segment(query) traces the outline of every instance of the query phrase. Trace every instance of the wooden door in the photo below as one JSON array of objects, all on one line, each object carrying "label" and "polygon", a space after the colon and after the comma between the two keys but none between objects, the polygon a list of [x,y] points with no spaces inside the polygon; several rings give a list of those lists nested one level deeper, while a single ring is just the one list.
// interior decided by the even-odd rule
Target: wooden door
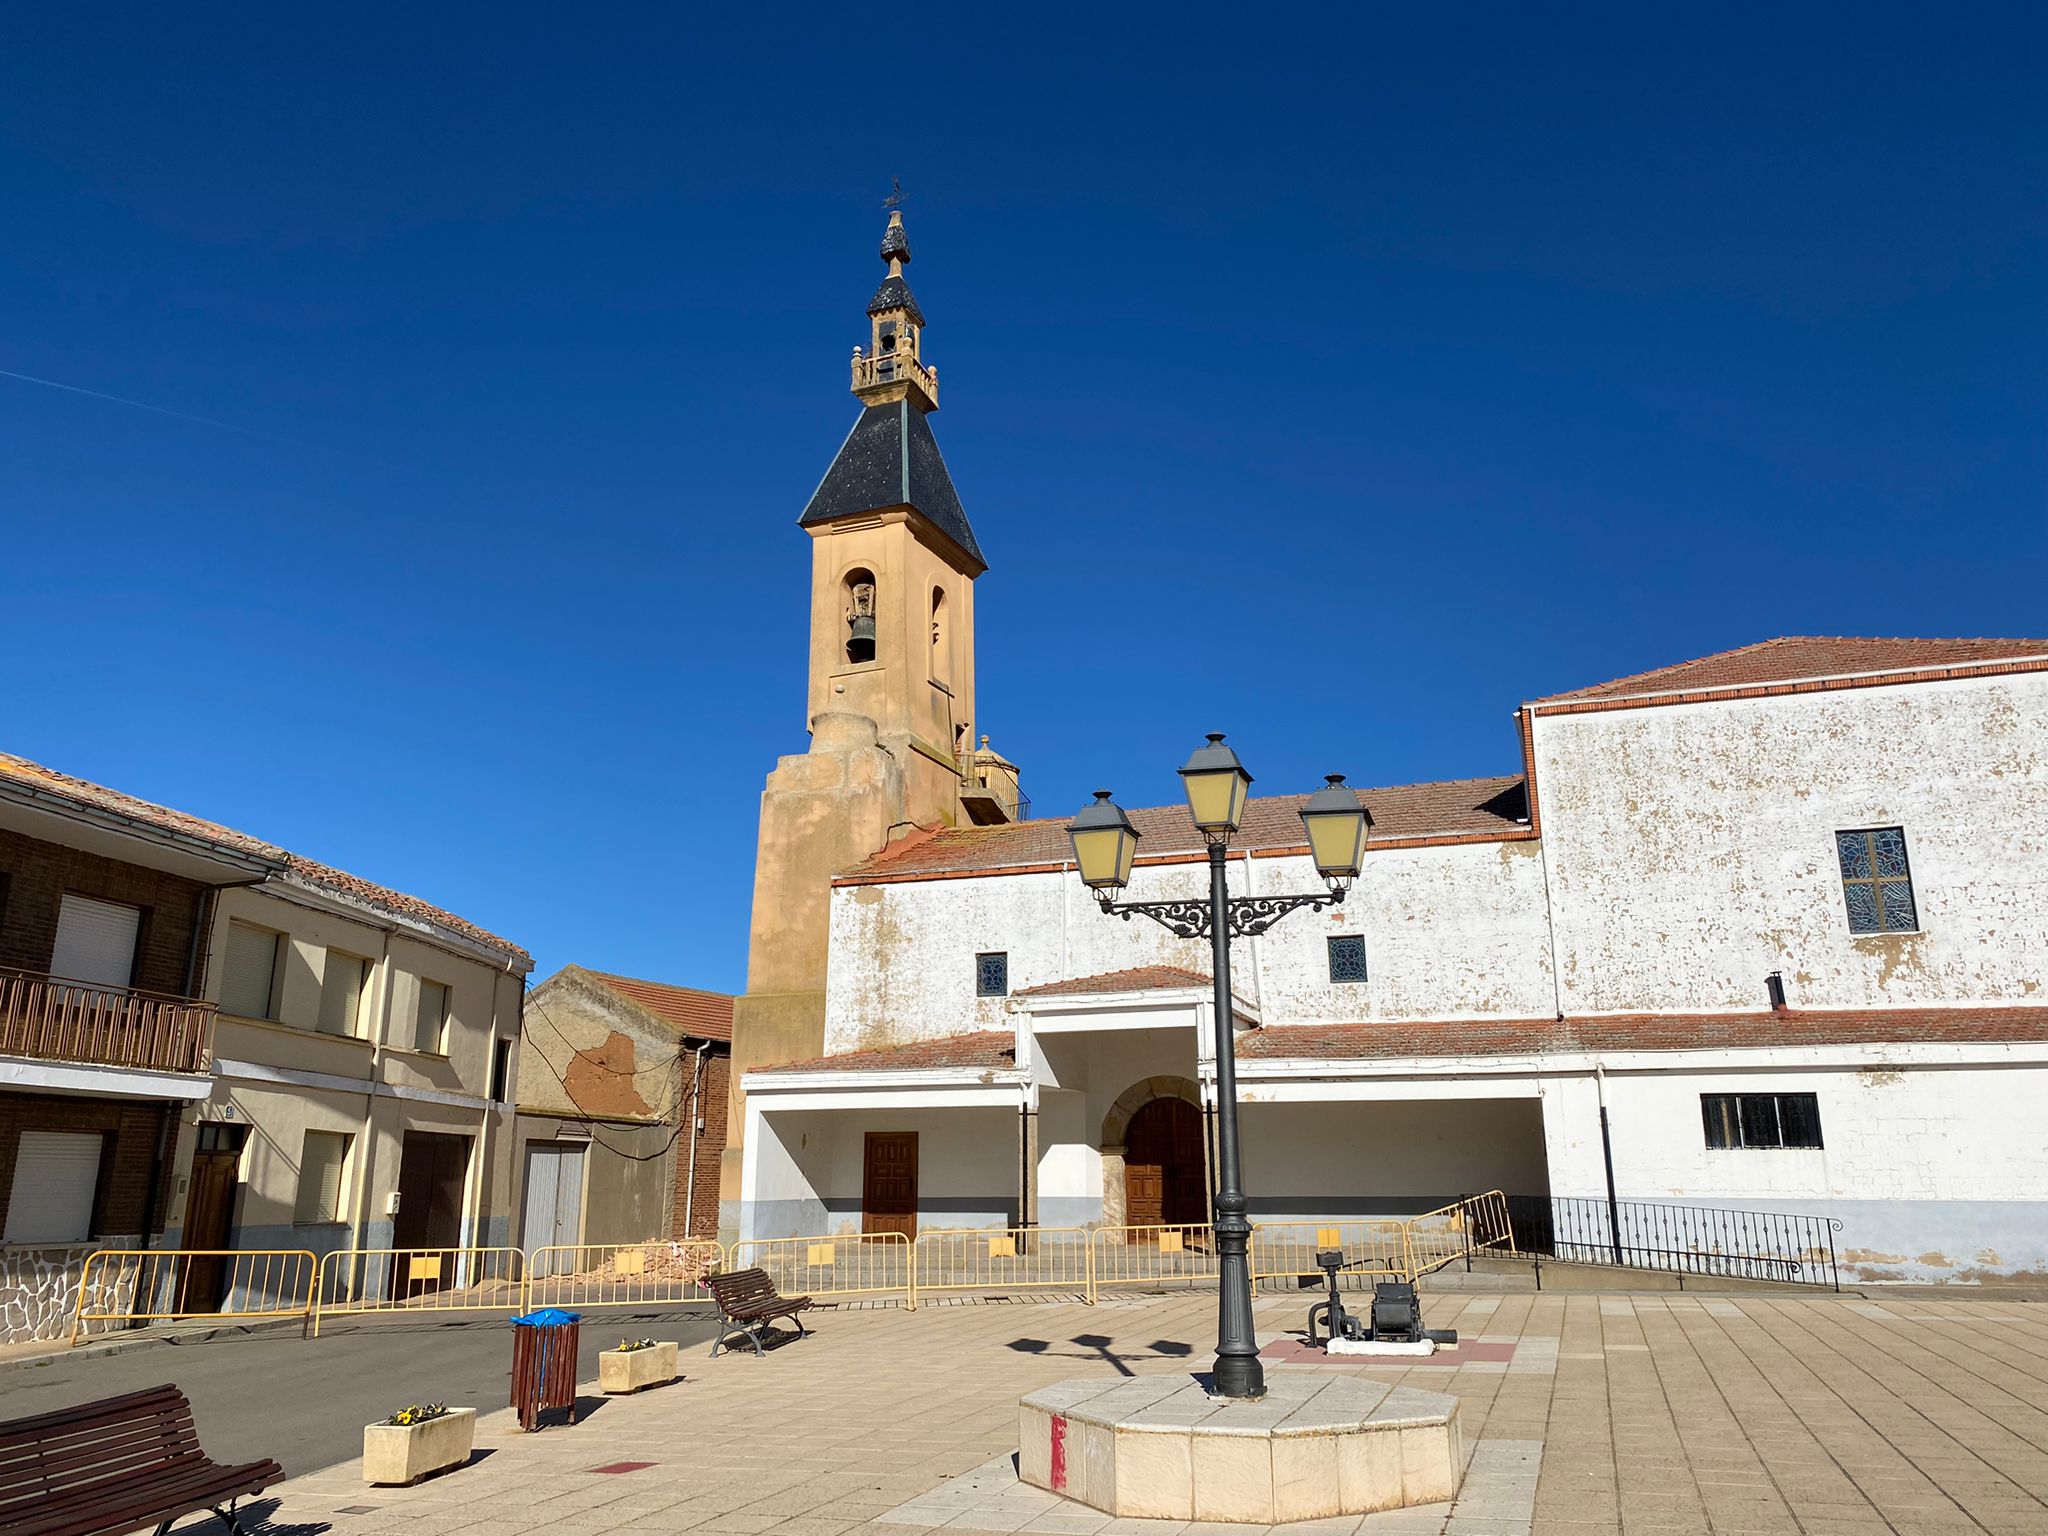
[{"label": "wooden door", "polygon": [[408,1131],[403,1138],[398,1186],[399,1206],[393,1229],[394,1266],[393,1285],[396,1294],[407,1296],[444,1288],[455,1281],[453,1255],[442,1255],[437,1265],[430,1254],[417,1266],[408,1250],[453,1248],[460,1243],[462,1198],[471,1141],[469,1137]]},{"label": "wooden door", "polygon": [[[207,1136],[216,1127],[201,1126],[202,1147],[193,1156],[182,1245],[195,1251],[228,1249],[238,1177],[240,1136],[234,1136],[232,1150],[207,1144],[220,1138]],[[177,1311],[212,1312],[220,1307],[233,1262],[224,1256],[188,1259],[182,1275]]]},{"label": "wooden door", "polygon": [[1138,1109],[1127,1128],[1125,1157],[1126,1223],[1133,1226],[1201,1224],[1206,1218],[1200,1111],[1182,1099],[1156,1099]]},{"label": "wooden door", "polygon": [[868,1132],[865,1138],[862,1226],[863,1234],[901,1233],[907,1238],[915,1240],[918,1203],[918,1183],[917,1132]]}]

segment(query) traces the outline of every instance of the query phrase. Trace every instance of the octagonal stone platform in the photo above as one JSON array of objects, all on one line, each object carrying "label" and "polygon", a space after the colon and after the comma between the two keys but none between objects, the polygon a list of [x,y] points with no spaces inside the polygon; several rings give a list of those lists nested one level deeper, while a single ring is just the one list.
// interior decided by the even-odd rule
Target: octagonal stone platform
[{"label": "octagonal stone platform", "polygon": [[1183,1374],[1065,1380],[1021,1400],[1019,1472],[1022,1480],[1116,1516],[1271,1524],[1371,1512],[1450,1500],[1456,1493],[1464,1464],[1455,1397],[1322,1371],[1270,1371],[1267,1396],[1254,1402],[1210,1397],[1200,1379]]}]

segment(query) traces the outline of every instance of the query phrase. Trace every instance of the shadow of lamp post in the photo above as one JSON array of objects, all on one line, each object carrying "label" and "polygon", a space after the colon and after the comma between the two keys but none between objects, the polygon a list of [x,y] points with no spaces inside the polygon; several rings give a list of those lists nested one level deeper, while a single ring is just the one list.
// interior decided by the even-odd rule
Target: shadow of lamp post
[{"label": "shadow of lamp post", "polygon": [[1210,882],[1208,900],[1120,902],[1114,898],[1129,883],[1139,834],[1105,789],[1070,822],[1070,833],[1077,869],[1105,914],[1147,916],[1183,938],[1209,937],[1212,943],[1218,1110],[1213,1224],[1219,1265],[1219,1328],[1213,1383],[1217,1395],[1234,1398],[1261,1398],[1266,1388],[1254,1334],[1248,1249],[1250,1225],[1241,1184],[1229,940],[1263,933],[1293,910],[1340,903],[1361,866],[1369,815],[1355,792],[1336,774],[1303,804],[1300,814],[1316,869],[1328,884],[1325,894],[1229,898],[1226,861],[1229,839],[1241,824],[1251,777],[1220,734],[1212,734],[1180,770],[1192,818],[1207,842]]}]

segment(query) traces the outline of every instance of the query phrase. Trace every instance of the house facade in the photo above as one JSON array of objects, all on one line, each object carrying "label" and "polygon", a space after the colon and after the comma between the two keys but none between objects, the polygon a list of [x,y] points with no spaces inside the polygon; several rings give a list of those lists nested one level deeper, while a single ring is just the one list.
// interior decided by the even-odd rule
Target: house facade
[{"label": "house facade", "polygon": [[[1371,819],[1365,870],[1339,906],[1293,916],[1232,950],[1246,1188],[1255,1220],[1398,1216],[1477,1190],[1819,1214],[1839,1221],[1843,1265],[1861,1278],[1989,1280],[2048,1271],[2048,1130],[2032,1107],[2048,1090],[2048,881],[2048,641],[1790,637],[1522,704],[1506,775],[1357,791]],[[972,763],[924,798],[849,793],[873,744],[930,683],[917,658],[860,662],[831,648],[891,600],[884,584],[856,603],[814,579],[810,753],[782,760],[764,796],[748,995],[738,1011],[726,1227],[738,1238],[975,1226],[1083,1228],[1202,1220],[1216,1094],[1208,943],[1102,915],[1072,869],[1065,822],[1024,820],[1009,764],[1006,803],[985,814]],[[934,547],[962,547],[965,512],[909,474],[848,472],[855,429],[803,520],[820,570],[850,530],[899,525]],[[1295,795],[1253,799],[1227,866],[1234,896],[1316,892]],[[1207,893],[1205,846],[1183,806],[1131,810],[1141,834],[1131,900],[1200,899]],[[813,789],[796,833],[787,786],[800,774]],[[833,669],[861,665],[859,708]]]},{"label": "house facade", "polygon": [[530,1253],[545,1247],[595,1246],[717,1236],[719,1160],[724,1148],[733,1000],[730,996],[570,966],[537,985],[529,995],[521,1053],[517,1164],[522,1191],[521,1247]]},{"label": "house facade", "polygon": [[280,872],[287,856],[280,849],[222,828],[137,817],[117,798],[18,758],[0,755],[0,1343],[55,1336],[68,1326],[88,1254],[97,1248],[154,1245],[171,1217],[179,1129],[208,1094],[216,1018],[203,994],[205,945],[214,907],[226,889]]},{"label": "house facade", "polygon": [[[450,913],[228,828],[3,754],[0,761],[0,1197],[0,1341],[54,1336],[68,1329],[87,1255],[96,1250],[355,1251],[329,1265],[330,1288],[359,1293],[387,1282],[391,1263],[371,1250],[497,1245],[515,1242],[514,1110],[526,951]],[[158,1305],[198,1314],[242,1303],[255,1270],[228,1258],[153,1267]]]}]

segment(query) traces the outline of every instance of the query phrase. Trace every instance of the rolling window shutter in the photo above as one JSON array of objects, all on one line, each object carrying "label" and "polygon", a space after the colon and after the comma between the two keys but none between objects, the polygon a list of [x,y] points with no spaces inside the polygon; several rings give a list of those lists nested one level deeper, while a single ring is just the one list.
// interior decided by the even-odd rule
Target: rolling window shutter
[{"label": "rolling window shutter", "polygon": [[110,987],[128,987],[132,981],[141,911],[136,907],[67,894],[62,897],[57,935],[51,962],[51,973],[58,977]]},{"label": "rolling window shutter", "polygon": [[342,1176],[350,1140],[345,1134],[307,1131],[304,1138],[299,1186],[294,1215],[295,1223],[306,1224],[334,1222],[340,1219]]},{"label": "rolling window shutter", "polygon": [[361,999],[365,984],[367,964],[362,958],[331,948],[326,954],[318,1029],[331,1034],[350,1036],[357,1034]]},{"label": "rolling window shutter", "polygon": [[275,970],[280,934],[231,921],[228,931],[225,970],[220,1006],[224,1012],[242,1017],[264,1019],[271,1017]]},{"label": "rolling window shutter", "polygon": [[104,1139],[99,1133],[23,1131],[20,1135],[4,1234],[6,1244],[80,1243],[88,1240]]}]

